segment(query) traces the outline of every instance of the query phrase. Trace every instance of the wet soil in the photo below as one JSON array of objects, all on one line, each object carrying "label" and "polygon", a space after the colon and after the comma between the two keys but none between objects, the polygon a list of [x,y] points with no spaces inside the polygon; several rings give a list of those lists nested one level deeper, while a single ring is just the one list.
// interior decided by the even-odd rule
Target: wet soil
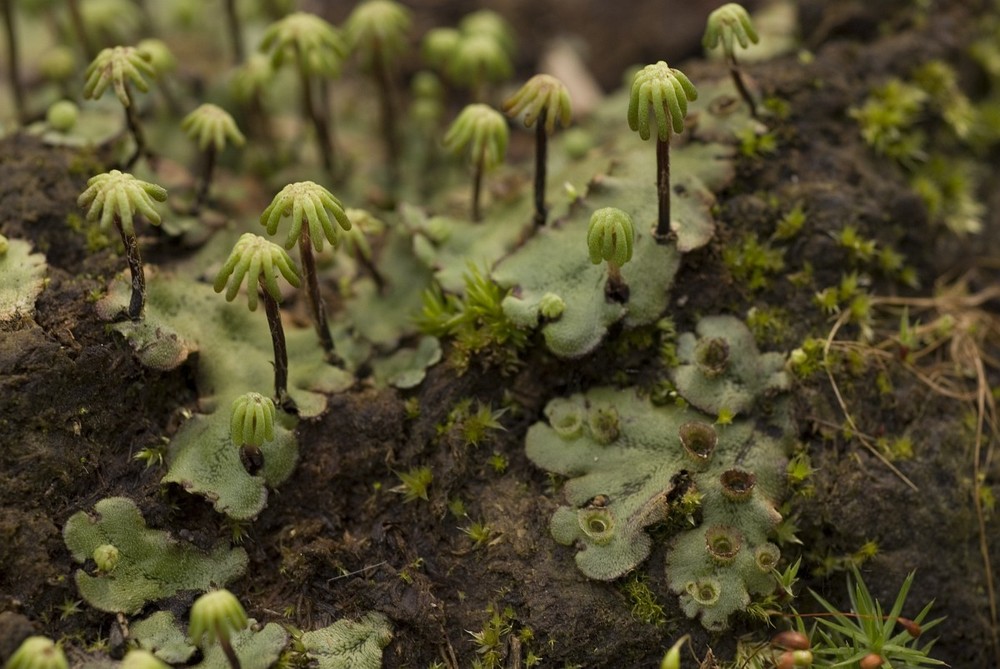
[{"label": "wet soil", "polygon": [[[327,413],[299,424],[300,465],[242,539],[252,561],[246,577],[231,586],[254,617],[312,628],[374,609],[390,616],[395,635],[384,656],[385,667],[425,667],[436,661],[468,667],[478,655],[470,631],[482,630],[494,610],[511,609],[513,630],[500,650],[506,667],[522,667],[529,652],[544,658],[543,666],[654,667],[675,638],[692,631],[696,648],[729,657],[739,635],[756,627],[742,619],[726,634],[710,636],[684,616],[666,585],[662,543],[640,569],[666,614],[659,624],[640,621],[622,584],[590,582],[573,565],[574,550],[551,541],[547,521],[561,499],[556,482],[528,462],[522,448],[524,433],[550,398],[605,382],[621,369],[630,383],[651,384],[658,354],[633,333],[619,334],[585,360],[564,362],[531,347],[511,375],[474,363],[464,372],[439,364],[419,388],[406,392],[359,387],[331,398]],[[0,335],[0,608],[0,661],[30,629],[68,638],[67,647],[78,662],[87,643],[108,635],[112,617],[86,608],[76,613],[65,606],[78,600],[71,576],[76,568],[62,542],[61,529],[69,515],[109,495],[125,495],[137,501],[152,526],[170,528],[206,546],[233,530],[202,500],[159,484],[160,472],[132,458],[139,449],[157,445],[177,428],[181,411],[195,404],[194,360],[171,372],[148,371],[94,313],[92,298],[125,263],[112,249],[88,253],[84,237],[66,221],[97,157],[48,148],[23,135],[0,143],[0,233],[30,240],[48,257],[50,281],[39,298],[34,318],[4,325]],[[816,59],[803,65],[793,55],[749,70],[760,92],[789,102],[789,117],[769,122],[779,144],[774,156],[742,158],[736,180],[719,198],[719,234],[709,247],[686,256],[674,288],[675,321],[682,331],[703,314],[745,314],[750,307],[781,306],[788,324],[769,346],[787,351],[808,336],[825,336],[831,321],[812,301],[816,288],[837,284],[850,263],[832,237],[846,225],[907,255],[924,287],[911,290],[875,272],[870,289],[875,295],[924,294],[941,274],[975,264],[1000,226],[995,210],[987,215],[984,235],[957,241],[933,223],[901,172],[870,153],[846,113],[871,87],[929,57],[969,68],[961,52],[985,3],[956,1],[934,9],[930,20],[915,25],[909,3],[802,2],[803,32],[811,41]],[[935,614],[946,616],[934,655],[959,668],[992,665],[990,616],[975,513],[967,403],[943,397],[897,366],[887,369],[894,390],[878,392],[878,368],[843,366],[837,373],[845,404],[868,434],[912,435],[915,457],[895,463],[916,491],[840,429],[845,418],[825,374],[800,381],[796,390],[799,437],[815,468],[812,495],[791,500],[804,560],[803,583],[844,606],[844,571],[823,572],[825,558],[849,555],[871,539],[880,549],[862,568],[875,595],[890,602],[907,572],[917,570],[911,610],[936,597]],[[766,238],[792,202],[801,202],[809,220],[785,252],[787,274],[812,266],[814,280],[806,289],[781,279],[756,292],[732,278],[722,261],[723,250],[750,231]],[[481,444],[466,445],[459,426],[442,430],[454,406],[464,400],[512,407]],[[427,465],[436,474],[427,501],[404,502],[396,473]],[[166,263],[178,252],[156,237],[144,244],[149,261]],[[476,521],[490,526],[489,536],[477,547],[463,530]],[[720,66],[690,63],[689,76],[718,75]],[[992,522],[986,544],[992,555],[1000,554],[1000,535]],[[980,270],[970,288],[996,283],[995,271]],[[180,595],[165,605],[183,613],[194,595]],[[499,473],[487,461],[496,452],[506,457],[508,467]],[[448,508],[460,498],[467,514],[458,518]],[[992,486],[998,471],[986,471],[985,484]],[[800,608],[812,607],[803,586]]]}]

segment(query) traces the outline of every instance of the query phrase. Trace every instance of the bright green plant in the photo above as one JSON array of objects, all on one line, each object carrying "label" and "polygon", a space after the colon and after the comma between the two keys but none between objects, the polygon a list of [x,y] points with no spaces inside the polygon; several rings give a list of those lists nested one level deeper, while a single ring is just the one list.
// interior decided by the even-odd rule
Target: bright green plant
[{"label": "bright green plant", "polygon": [[708,17],[703,42],[704,48],[708,50],[715,49],[721,42],[733,82],[740,95],[747,104],[753,116],[757,116],[756,104],[745,84],[740,66],[735,55],[735,46],[737,42],[744,50],[752,43],[758,43],[759,37],[745,8],[736,3],[728,3],[713,11]]},{"label": "bright green plant", "polygon": [[288,54],[292,54],[298,73],[302,90],[303,115],[311,120],[316,132],[323,164],[328,173],[333,173],[335,166],[335,144],[327,120],[317,108],[314,96],[314,77],[334,77],[339,75],[342,63],[347,54],[347,46],[340,34],[333,26],[318,16],[303,12],[295,12],[274,23],[265,31],[261,45],[262,51],[271,52],[271,64],[276,69],[281,66]]},{"label": "bright green plant", "polygon": [[512,96],[503,105],[504,110],[510,117],[515,118],[522,115],[525,127],[536,126],[535,179],[534,183],[535,225],[540,226],[544,225],[547,213],[545,199],[547,137],[554,132],[557,119],[564,128],[570,123],[572,112],[568,90],[563,83],[551,75],[541,74],[531,78]]},{"label": "bright green plant", "polygon": [[103,544],[94,549],[92,557],[100,573],[111,573],[117,566],[120,560],[120,552],[117,547],[111,544]]},{"label": "bright green plant", "polygon": [[214,292],[220,292],[226,288],[226,301],[232,301],[237,295],[245,276],[247,280],[247,298],[250,311],[256,311],[259,286],[273,342],[275,377],[275,397],[282,407],[294,408],[294,404],[287,391],[288,364],[285,337],[278,306],[281,296],[277,280],[279,274],[295,287],[300,285],[299,274],[287,252],[278,245],[251,233],[243,233],[214,281]]},{"label": "bright green plant", "polygon": [[945,663],[930,657],[932,642],[919,646],[917,641],[923,633],[940,623],[944,619],[937,619],[924,623],[934,602],[926,604],[913,620],[901,617],[907,596],[914,578],[913,571],[905,579],[888,613],[884,613],[881,603],[872,596],[856,566],[852,565],[852,577],[847,578],[851,607],[850,612],[843,612],[816,593],[810,592],[829,614],[817,618],[819,625],[815,630],[818,640],[814,641],[813,651],[821,666],[852,666],[856,661],[863,667],[901,666],[906,667],[941,666]]},{"label": "bright green plant", "polygon": [[133,649],[128,652],[122,660],[121,669],[169,669],[169,665],[166,664],[149,651],[140,649]]},{"label": "bright green plant", "polygon": [[207,199],[216,162],[217,155],[226,147],[227,142],[237,146],[243,146],[246,140],[229,113],[217,105],[206,103],[199,106],[182,120],[181,127],[197,145],[204,155],[204,164],[201,184],[198,189],[195,204],[197,210]]},{"label": "bright green plant", "polygon": [[323,187],[311,181],[305,181],[286,185],[276,196],[260,216],[260,223],[266,227],[268,234],[275,234],[281,219],[287,216],[291,216],[291,226],[284,242],[285,248],[290,248],[298,241],[313,321],[322,346],[331,364],[340,364],[327,320],[325,307],[320,291],[313,250],[322,252],[325,238],[335,248],[339,242],[338,226],[344,231],[349,231],[352,226],[339,199]]},{"label": "bright green plant", "polygon": [[122,238],[131,275],[132,294],[127,313],[128,317],[135,321],[141,318],[145,297],[145,278],[138,244],[133,223],[136,213],[142,214],[151,224],[158,225],[162,220],[153,205],[153,200],[162,202],[166,200],[167,193],[165,189],[157,185],[137,179],[131,174],[114,170],[92,177],[78,199],[78,206],[89,207],[85,218],[91,222],[99,220],[101,229],[107,232],[113,224]]},{"label": "bright green plant", "polygon": [[366,0],[356,6],[348,18],[345,27],[347,40],[352,49],[360,55],[364,67],[371,72],[377,82],[380,102],[383,139],[389,164],[395,171],[399,158],[399,140],[396,119],[399,112],[394,93],[392,69],[407,47],[407,38],[412,22],[410,10],[394,0]]},{"label": "bright green plant", "polygon": [[377,612],[366,613],[359,621],[345,619],[339,620],[324,628],[302,634],[300,641],[307,655],[317,661],[319,669],[382,669],[382,650],[391,640],[393,636],[390,622],[386,616]]},{"label": "bright green plant", "polygon": [[635,74],[631,87],[628,112],[629,127],[638,133],[643,140],[648,140],[651,134],[649,114],[652,107],[656,123],[656,137],[658,216],[655,237],[660,244],[669,241],[671,230],[670,201],[670,142],[671,132],[678,133],[683,132],[688,102],[697,99],[697,91],[686,75],[676,68],[671,68],[662,60],[654,64],[648,65]]},{"label": "bright green plant", "polygon": [[132,98],[131,85],[143,92],[147,92],[150,88],[144,77],[156,78],[156,71],[150,61],[150,55],[135,48],[118,46],[104,49],[97,55],[88,67],[85,74],[86,80],[83,91],[84,98],[97,99],[111,86],[125,111],[126,122],[136,145],[134,153],[124,164],[126,169],[131,168],[140,157],[148,153],[145,137]]},{"label": "bright green plant", "polygon": [[232,669],[241,669],[241,664],[232,645],[232,636],[248,626],[248,616],[238,599],[229,590],[219,589],[204,594],[195,601],[191,608],[189,626],[189,636],[196,645],[207,647],[215,643],[222,649]]},{"label": "bright green plant", "polygon": [[606,287],[607,294],[620,301],[626,301],[628,292],[620,273],[621,266],[632,259],[635,233],[635,226],[629,214],[617,208],[608,207],[597,210],[592,214],[588,230],[587,241],[590,259],[593,264],[598,264],[603,261],[607,261],[609,278]]},{"label": "bright green plant", "polygon": [[506,121],[500,113],[485,104],[473,104],[465,107],[452,124],[445,135],[444,144],[451,151],[457,155],[467,152],[474,170],[471,206],[471,216],[474,221],[481,221],[480,194],[483,173],[503,163],[509,137],[509,133]]},{"label": "bright green plant", "polygon": [[68,669],[69,665],[62,649],[47,637],[39,636],[29,636],[9,658],[4,666],[4,669]]},{"label": "bright green plant", "polygon": [[252,392],[240,396],[232,403],[232,414],[230,430],[233,444],[242,449],[251,462],[258,462],[261,458],[260,447],[266,442],[272,441],[275,436],[274,428],[276,413],[274,404],[272,400],[258,393]]},{"label": "bright green plant", "polygon": [[75,581],[80,594],[87,603],[100,611],[121,612],[131,615],[142,609],[148,602],[164,599],[184,590],[205,591],[213,584],[224,584],[242,574],[247,565],[247,553],[242,549],[220,544],[208,552],[203,552],[192,544],[179,540],[167,532],[148,528],[136,504],[124,497],[102,499],[94,505],[94,514],[79,511],[68,519],[63,531],[64,541],[74,560],[82,564],[93,558],[97,549],[106,545],[114,546],[119,552],[119,560],[112,570],[101,570],[93,576],[81,569],[76,572]]}]

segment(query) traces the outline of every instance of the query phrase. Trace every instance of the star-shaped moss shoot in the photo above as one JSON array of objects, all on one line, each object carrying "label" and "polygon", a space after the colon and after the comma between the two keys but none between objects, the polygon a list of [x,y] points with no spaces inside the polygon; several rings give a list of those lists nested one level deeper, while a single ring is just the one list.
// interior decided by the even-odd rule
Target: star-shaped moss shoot
[{"label": "star-shaped moss shoot", "polygon": [[68,662],[61,648],[48,638],[41,636],[30,636],[22,642],[15,652],[11,655],[4,666],[4,669],[68,669]]},{"label": "star-shaped moss shoot", "polygon": [[658,215],[655,237],[659,243],[666,243],[670,236],[670,160],[669,151],[671,131],[678,133],[683,131],[688,101],[697,99],[697,91],[686,75],[678,69],[669,67],[666,62],[660,61],[645,67],[635,74],[631,88],[628,115],[628,122],[631,129],[638,132],[643,141],[651,136],[650,117],[650,107],[652,107],[656,124]]},{"label": "star-shaped moss shoot", "polygon": [[219,589],[200,596],[193,604],[190,613],[188,634],[192,642],[204,649],[216,642],[223,651],[232,669],[240,669],[240,663],[231,643],[232,635],[246,628],[249,622],[247,614],[238,599],[229,590]]},{"label": "star-shaped moss shoot", "polygon": [[745,50],[752,43],[758,43],[759,37],[745,8],[736,3],[728,3],[713,11],[708,18],[702,43],[706,50],[715,49],[721,43],[735,87],[750,109],[752,116],[757,117],[756,104],[746,86],[735,53],[736,42]]},{"label": "star-shaped moss shoot", "polygon": [[273,342],[275,375],[275,398],[281,406],[294,410],[294,405],[287,393],[287,382],[288,368],[286,343],[278,306],[281,296],[277,280],[279,273],[294,287],[300,286],[299,274],[287,252],[280,246],[260,236],[246,232],[239,239],[215,280],[214,289],[217,293],[226,288],[226,300],[231,301],[236,298],[245,277],[247,281],[248,308],[252,311],[256,311],[259,286]]},{"label": "star-shaped moss shoot", "polygon": [[288,54],[292,56],[299,74],[302,89],[303,115],[312,121],[320,146],[320,152],[324,166],[330,174],[334,171],[335,160],[333,140],[327,120],[317,108],[313,92],[313,77],[335,77],[339,75],[342,63],[348,52],[345,41],[332,25],[316,15],[303,12],[295,12],[270,25],[265,31],[260,50],[271,53],[271,65],[276,69],[281,66]]},{"label": "star-shaped moss shoot", "polygon": [[509,137],[509,131],[504,116],[487,105],[477,103],[465,107],[449,128],[444,139],[445,147],[457,155],[467,152],[474,170],[471,215],[474,221],[481,220],[480,197],[482,177],[484,173],[502,163],[505,155]]},{"label": "star-shaped moss shoot", "polygon": [[141,214],[152,224],[159,226],[161,219],[153,204],[154,200],[162,202],[166,200],[167,190],[157,185],[137,179],[132,175],[115,170],[92,177],[87,183],[87,187],[78,198],[78,206],[87,207],[86,219],[91,222],[100,220],[100,229],[107,231],[114,225],[122,238],[131,275],[132,292],[127,313],[132,320],[138,320],[141,316],[145,299],[145,280],[139,248],[133,223],[136,215]]},{"label": "star-shaped moss shoot", "polygon": [[260,223],[265,226],[269,235],[274,235],[282,218],[286,216],[291,216],[291,226],[284,242],[285,248],[291,248],[298,241],[308,297],[317,334],[331,364],[340,364],[329,328],[324,305],[320,292],[313,250],[321,253],[325,239],[336,248],[338,244],[338,227],[345,231],[351,230],[351,224],[339,199],[323,187],[311,181],[288,184],[274,197],[271,203],[260,216]]},{"label": "star-shaped moss shoot", "polygon": [[557,120],[563,128],[568,125],[572,116],[571,104],[567,88],[561,81],[551,75],[540,74],[531,78],[511,97],[502,105],[508,116],[515,118],[522,115],[525,127],[536,126],[536,160],[534,190],[536,227],[544,225],[547,214],[545,199],[547,136],[553,133]]},{"label": "star-shaped moss shoot", "polygon": [[589,222],[587,241],[590,260],[594,265],[606,260],[608,268],[608,281],[606,285],[606,294],[615,301],[624,302],[628,296],[628,289],[620,273],[620,268],[632,258],[635,232],[633,220],[629,214],[619,208],[607,207],[594,211]]},{"label": "star-shaped moss shoot", "polygon": [[260,447],[265,443],[273,440],[276,411],[272,400],[256,392],[251,392],[240,396],[232,403],[231,436],[234,445],[238,446],[249,462],[255,469],[259,469],[263,464]]},{"label": "star-shaped moss shoot", "polygon": [[345,30],[350,47],[359,54],[363,65],[375,78],[379,94],[381,113],[382,132],[389,164],[395,174],[399,157],[398,135],[396,125],[398,110],[395,97],[393,69],[407,47],[407,37],[412,23],[410,11],[394,0],[367,0],[357,5],[346,21]]},{"label": "star-shaped moss shoot", "polygon": [[152,64],[150,55],[133,47],[116,47],[102,49],[86,69],[83,96],[88,99],[98,99],[110,86],[114,89],[116,96],[125,110],[126,121],[136,145],[134,153],[125,163],[125,169],[132,167],[141,155],[147,154],[147,148],[143,131],[133,104],[131,86],[142,92],[147,92],[150,88],[144,77],[156,78],[156,70]]},{"label": "star-shaped moss shoot", "polygon": [[193,141],[197,142],[199,149],[203,152],[204,164],[202,180],[196,195],[195,208],[198,209],[207,199],[216,161],[217,154],[223,150],[228,142],[236,146],[243,146],[246,140],[230,113],[216,105],[207,103],[201,105],[185,117],[181,123],[181,127]]}]

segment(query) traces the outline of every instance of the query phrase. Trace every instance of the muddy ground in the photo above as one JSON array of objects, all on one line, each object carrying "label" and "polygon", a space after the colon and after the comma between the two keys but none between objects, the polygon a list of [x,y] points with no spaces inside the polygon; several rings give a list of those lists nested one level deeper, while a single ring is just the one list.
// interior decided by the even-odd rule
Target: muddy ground
[{"label": "muddy ground", "polygon": [[[332,398],[325,415],[299,424],[300,462],[292,479],[275,493],[242,542],[252,559],[247,575],[231,586],[253,617],[311,628],[376,609],[390,616],[395,637],[384,653],[385,667],[425,667],[437,661],[468,667],[478,653],[469,632],[483,629],[490,607],[512,609],[514,631],[531,628],[532,640],[505,643],[506,667],[522,666],[529,650],[545,659],[542,666],[654,667],[675,638],[692,631],[696,648],[730,658],[738,635],[762,628],[743,619],[730,632],[711,636],[684,616],[666,585],[661,544],[639,569],[665,612],[660,622],[640,621],[622,584],[588,581],[573,565],[573,549],[555,544],[548,532],[549,516],[562,500],[551,479],[523,455],[523,436],[549,399],[605,382],[611,370],[625,368],[630,382],[648,384],[656,349],[621,346],[622,333],[591,356],[567,364],[532,346],[512,376],[474,362],[465,374],[438,364],[419,388],[407,392],[358,387]],[[60,529],[70,515],[109,495],[136,499],[151,527],[174,528],[205,547],[233,531],[202,499],[158,483],[162,472],[133,459],[135,452],[169,437],[196,400],[193,361],[173,372],[148,371],[94,313],[93,297],[125,263],[109,249],[91,255],[65,220],[99,156],[81,156],[18,134],[0,143],[0,234],[30,240],[47,256],[49,282],[37,301],[35,319],[6,324],[0,332],[0,610],[16,615],[0,615],[0,661],[29,628],[66,639],[66,649],[76,662],[111,629],[112,617],[85,607],[68,616],[64,604],[79,600]],[[835,285],[850,262],[832,238],[845,224],[905,254],[922,284],[914,289],[874,273],[873,295],[929,295],[937,278],[977,267],[968,284],[972,292],[994,284],[1000,216],[988,207],[983,234],[958,239],[932,220],[900,170],[870,152],[847,113],[871,87],[927,58],[941,58],[957,67],[972,96],[985,85],[964,51],[988,2],[933,2],[926,20],[916,20],[912,2],[802,1],[801,26],[815,57],[804,64],[794,54],[750,69],[760,91],[789,102],[788,118],[768,121],[779,143],[773,156],[740,158],[737,180],[719,196],[719,234],[708,248],[686,256],[673,290],[678,329],[688,329],[698,316],[779,305],[788,312],[788,327],[765,347],[790,351],[808,336],[825,337],[832,320],[814,305],[814,290],[781,279],[754,293],[732,277],[722,261],[723,250],[750,231],[769,236],[787,202],[802,202],[809,222],[785,255],[787,274],[812,266],[815,287]],[[800,608],[813,609],[806,586],[844,605],[844,570],[822,575],[824,560],[851,555],[869,540],[879,545],[862,570],[875,595],[890,601],[908,571],[917,570],[910,613],[932,598],[941,623],[934,655],[956,667],[992,667],[992,625],[975,511],[969,403],[944,397],[901,368],[893,364],[837,368],[840,390],[860,429],[871,435],[911,435],[914,456],[893,464],[915,484],[915,490],[842,430],[844,416],[825,373],[797,381],[796,416],[802,447],[812,459],[814,495],[791,498],[801,547],[783,546],[784,558],[804,557]],[[517,404],[480,446],[465,446],[457,430],[438,430],[456,403],[469,398],[496,406],[514,397]],[[431,466],[436,476],[427,502],[402,503],[395,473],[419,465]],[[487,546],[475,548],[447,507],[457,497],[493,530]],[[155,235],[144,242],[149,262],[167,264],[184,253]],[[991,519],[985,541],[991,556],[1000,555],[1000,533]],[[979,158],[990,183],[997,180],[995,151]],[[722,67],[693,61],[683,66],[692,78]],[[164,604],[183,615],[195,596],[187,593]],[[510,465],[501,475],[486,463],[495,451],[506,456]],[[898,326],[898,315],[878,314],[879,333]],[[879,371],[889,374],[892,392],[877,392]],[[995,488],[996,464],[982,482]],[[851,341],[858,329],[848,324],[841,335]],[[419,416],[407,411],[407,401],[419,404]]]}]

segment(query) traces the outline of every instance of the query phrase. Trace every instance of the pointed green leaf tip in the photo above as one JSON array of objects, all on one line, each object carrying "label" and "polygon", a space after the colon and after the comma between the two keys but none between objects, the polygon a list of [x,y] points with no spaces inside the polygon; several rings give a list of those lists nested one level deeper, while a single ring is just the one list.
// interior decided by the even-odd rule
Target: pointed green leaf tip
[{"label": "pointed green leaf tip", "polygon": [[591,262],[596,265],[605,260],[618,266],[622,266],[632,258],[634,238],[634,224],[630,215],[620,209],[609,207],[597,210],[593,213],[589,224],[587,240]]},{"label": "pointed green leaf tip", "polygon": [[346,21],[345,28],[347,39],[351,47],[358,52],[367,67],[373,63],[376,54],[385,61],[390,61],[399,57],[407,47],[407,34],[410,30],[412,23],[410,11],[399,3],[392,0],[367,0],[356,7]]},{"label": "pointed green leaf tip", "polygon": [[3,669],[68,669],[68,662],[62,650],[51,640],[42,636],[31,636],[26,639],[10,657]]},{"label": "pointed green leaf tip", "polygon": [[152,56],[147,52],[140,51],[133,47],[116,47],[103,49],[94,59],[88,67],[85,74],[86,79],[83,91],[84,98],[97,100],[105,91],[112,84],[116,95],[123,106],[128,107],[131,103],[127,86],[130,82],[142,92],[147,92],[149,87],[143,76],[156,77],[156,70],[150,61]]},{"label": "pointed green leaf tip", "polygon": [[234,119],[228,112],[217,105],[207,103],[201,105],[185,117],[181,123],[181,128],[193,140],[197,142],[200,150],[205,151],[211,144],[216,151],[221,151],[225,148],[227,140],[237,146],[242,146],[245,142],[245,138],[238,128]]},{"label": "pointed green leaf tip", "polygon": [[226,589],[219,589],[200,596],[193,604],[190,612],[189,637],[194,644],[202,646],[224,639],[228,640],[234,633],[246,628],[249,622],[247,614],[238,599]]},{"label": "pointed green leaf tip", "polygon": [[503,108],[509,117],[515,118],[523,114],[524,127],[531,127],[542,112],[546,113],[545,124],[545,132],[550,135],[554,132],[556,119],[564,129],[570,123],[572,115],[570,99],[567,87],[558,79],[548,74],[539,74],[530,79],[512,96],[504,102]]},{"label": "pointed green leaf tip", "polygon": [[313,248],[318,252],[322,251],[324,238],[336,247],[338,243],[338,232],[327,212],[332,213],[335,220],[344,231],[350,231],[352,226],[340,200],[325,188],[311,181],[305,181],[287,185],[277,194],[261,215],[260,223],[265,226],[269,235],[274,235],[282,217],[291,215],[291,226],[285,241],[285,248],[292,248],[301,235],[303,220],[308,223],[308,232]]},{"label": "pointed green leaf tip", "polygon": [[232,403],[231,434],[232,440],[235,445],[241,447],[245,445],[258,447],[274,439],[275,405],[271,399],[255,392],[250,392],[239,397]]},{"label": "pointed green leaf tip", "polygon": [[736,3],[728,3],[713,11],[707,19],[706,30],[702,42],[705,49],[710,50],[716,48],[721,40],[725,54],[731,58],[734,54],[734,40],[738,42],[742,48],[747,49],[750,43],[757,44],[760,39],[752,23],[748,12],[740,5]]},{"label": "pointed green leaf tip", "polygon": [[279,273],[294,287],[300,286],[300,279],[297,269],[286,251],[280,246],[252,233],[244,233],[237,242],[214,282],[214,291],[219,292],[226,288],[226,300],[231,301],[235,298],[245,276],[248,284],[247,296],[249,310],[256,311],[258,298],[256,287],[258,283],[263,285],[269,295],[277,301],[281,299],[280,290],[277,283],[277,277]]},{"label": "pointed green leaf tip", "polygon": [[164,202],[168,192],[161,186],[137,179],[133,175],[115,170],[92,177],[87,183],[87,187],[79,197],[77,202],[80,207],[90,207],[85,218],[91,222],[99,219],[101,230],[109,230],[115,217],[119,219],[122,229],[127,235],[135,236],[133,218],[136,212],[143,214],[150,223],[158,225],[161,220],[159,213],[154,209],[153,200]]},{"label": "pointed green leaf tip", "polygon": [[503,162],[509,137],[509,131],[504,116],[487,105],[478,103],[466,106],[448,129],[444,139],[445,146],[457,156],[467,149],[470,159],[474,164],[481,160],[484,169],[490,169]]},{"label": "pointed green leaf tip", "polygon": [[646,140],[650,138],[649,109],[652,105],[656,120],[659,141],[668,141],[672,127],[674,133],[681,133],[684,128],[684,119],[687,113],[687,102],[697,99],[697,91],[686,75],[678,69],[669,67],[663,60],[654,64],[648,65],[635,74],[631,88],[628,115],[629,127],[634,131],[638,131],[642,139]]},{"label": "pointed green leaf tip", "polygon": [[265,31],[261,45],[261,51],[271,52],[271,65],[276,68],[280,67],[289,51],[297,53],[301,58],[301,65],[308,73],[326,76],[337,76],[348,50],[345,42],[334,26],[318,16],[304,12],[295,12],[271,24]]}]

